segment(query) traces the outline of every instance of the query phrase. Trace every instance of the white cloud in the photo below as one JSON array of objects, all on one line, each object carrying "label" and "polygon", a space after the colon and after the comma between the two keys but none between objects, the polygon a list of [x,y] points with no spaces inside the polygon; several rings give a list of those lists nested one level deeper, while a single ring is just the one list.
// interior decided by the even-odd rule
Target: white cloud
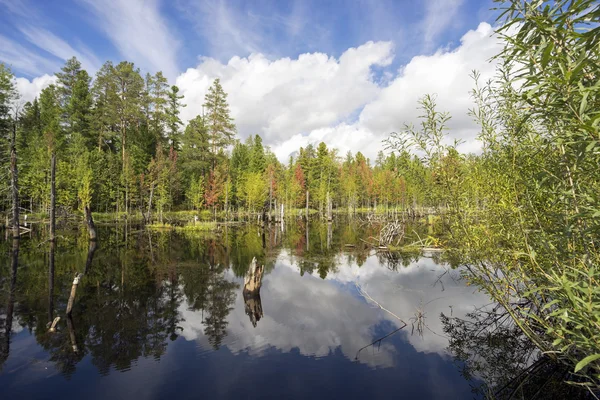
[{"label": "white cloud", "polygon": [[45,74],[45,75],[37,77],[31,80],[31,81],[26,78],[20,77],[15,79],[17,89],[21,96],[20,100],[24,103],[28,101],[32,101],[35,97],[39,97],[40,92],[45,88],[50,85],[56,83],[57,79],[55,75],[49,75]]},{"label": "white cloud", "polygon": [[0,62],[3,62],[9,66],[14,70],[18,70],[26,74],[33,76],[42,75],[47,71],[51,71],[60,69],[60,63],[40,55],[36,52],[31,51],[25,47],[11,39],[0,34]]},{"label": "white cloud", "polygon": [[[370,256],[361,267],[346,264],[343,254],[338,260],[340,265],[337,272],[329,274],[325,280],[320,279],[317,274],[300,276],[298,267],[283,252],[277,260],[275,269],[264,277],[261,296],[264,315],[255,328],[244,311],[244,302],[240,289],[233,309],[228,317],[228,333],[222,343],[233,352],[246,352],[260,357],[271,347],[287,353],[296,348],[300,354],[311,357],[324,357],[338,349],[348,358],[354,360],[357,350],[377,339],[374,330],[383,323],[398,327],[402,324],[395,318],[357,296],[354,282],[358,282],[375,299],[407,322],[413,317],[417,307],[422,306],[426,314],[426,323],[429,328],[422,337],[410,334],[410,326],[399,334],[418,351],[446,356],[447,339],[443,337],[443,329],[439,316],[441,312],[458,317],[463,317],[477,306],[488,302],[487,296],[467,287],[452,278],[458,271],[451,272],[440,279],[441,283],[433,285],[444,270],[426,258],[394,272],[383,267],[375,256]],[[196,340],[205,350],[210,348],[204,329],[202,313],[191,311],[184,302],[180,308],[184,321],[180,324],[183,328],[182,335],[188,340]],[[378,352],[366,351],[361,353],[360,361],[375,366],[393,366],[395,349],[390,342],[383,341]]]},{"label": "white cloud", "polygon": [[473,104],[470,92],[474,85],[470,75],[473,70],[479,70],[484,81],[493,77],[496,70],[496,64],[488,61],[501,50],[502,44],[497,37],[491,36],[494,30],[488,23],[481,23],[476,30],[469,31],[462,37],[460,46],[452,51],[440,50],[430,56],[416,56],[404,67],[399,72],[398,76],[385,88],[380,93],[376,100],[365,106],[359,118],[359,125],[375,133],[382,139],[391,132],[402,128],[404,123],[416,123],[421,112],[417,108],[417,100],[425,94],[435,94],[439,111],[447,111],[453,116],[449,124],[451,137],[460,138],[466,141],[463,150],[474,151],[479,147],[474,137],[478,131],[476,126],[467,113]]},{"label": "white cloud", "polygon": [[104,31],[124,58],[128,60],[133,60],[147,72],[154,73],[161,70],[167,78],[173,79],[178,74],[177,59],[177,52],[179,48],[179,42],[175,39],[160,12],[158,0],[80,0],[90,8],[96,17],[98,28]]},{"label": "white cloud", "polygon": [[226,65],[212,58],[205,58],[195,69],[189,69],[177,78],[176,84],[181,88],[187,106],[181,114],[186,120],[200,113],[206,91],[214,78],[220,78],[229,98],[232,113],[242,137],[257,133],[262,135],[268,144],[277,145],[292,136],[331,126],[345,119],[356,110],[376,97],[380,89],[375,81],[371,70],[372,66],[386,66],[391,62],[392,46],[391,42],[369,42],[359,47],[348,49],[337,59],[321,53],[302,54],[296,59],[284,58],[271,61],[261,54],[254,54],[246,58],[233,57]]},{"label": "white cloud", "polygon": [[437,95],[438,110],[451,112],[452,118],[449,124],[452,137],[465,139],[462,151],[478,151],[480,144],[474,140],[478,129],[466,112],[473,104],[470,93],[474,83],[470,77],[472,69],[480,71],[483,80],[493,78],[496,66],[488,60],[499,52],[502,45],[489,24],[482,23],[474,30],[468,31],[462,38],[459,46],[451,50],[443,48],[428,56],[417,56],[390,77],[386,70],[387,79],[377,81],[372,74],[372,66],[389,66],[392,56],[392,44],[388,42],[369,42],[357,48],[349,49],[337,59],[321,53],[304,54],[295,59],[284,58],[271,60],[261,54],[253,54],[247,58],[232,57],[226,65],[212,58],[203,58],[197,68],[190,68],[176,79],[185,97],[184,102],[189,105],[181,112],[184,118],[189,119],[201,113],[204,96],[213,79],[219,77],[227,93],[232,113],[242,139],[250,134],[260,134],[283,162],[299,147],[324,141],[328,146],[340,149],[340,156],[348,150],[359,151],[372,158],[383,148],[382,142],[391,132],[401,129],[405,122],[416,122],[421,112],[417,109],[417,100],[425,94]]},{"label": "white cloud", "polygon": [[49,31],[45,29],[28,26],[19,28],[21,31],[30,42],[42,49],[65,61],[74,56],[82,63],[83,68],[87,70],[91,74],[98,70],[101,64],[97,57],[88,49],[83,46],[81,51],[75,49],[69,44]]}]

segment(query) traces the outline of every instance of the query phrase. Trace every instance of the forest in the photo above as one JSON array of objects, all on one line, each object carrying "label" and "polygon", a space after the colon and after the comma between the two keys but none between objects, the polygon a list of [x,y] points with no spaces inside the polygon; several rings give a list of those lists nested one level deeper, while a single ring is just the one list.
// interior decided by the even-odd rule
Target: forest
[{"label": "forest", "polygon": [[296,215],[315,214],[325,217],[330,212],[386,212],[390,219],[401,219],[425,209],[435,215],[443,233],[440,242],[446,256],[464,267],[463,278],[487,293],[499,305],[490,312],[490,326],[508,321],[553,364],[559,378],[597,394],[600,380],[600,183],[600,6],[593,0],[499,1],[500,17],[496,34],[505,41],[504,50],[495,57],[499,65],[496,79],[484,81],[473,71],[473,107],[468,113],[479,125],[482,150],[479,154],[461,154],[447,127],[451,116],[437,108],[434,95],[425,95],[417,105],[422,115],[419,125],[407,125],[390,134],[375,161],[359,153],[340,154],[323,143],[301,149],[283,165],[256,134],[239,140],[221,81],[215,79],[197,116],[185,124],[178,116],[183,102],[178,88],[169,84],[161,72],[143,76],[132,62],[105,63],[93,79],[73,57],[57,74],[57,84],[49,86],[33,102],[20,103],[10,68],[0,64],[1,208],[9,216],[16,188],[22,208],[43,218],[52,211],[51,185],[55,175],[57,213],[80,217],[87,210],[127,217],[136,215],[148,223],[163,221],[166,212],[193,211],[221,221],[285,208]]},{"label": "forest", "polygon": [[[385,156],[382,151],[373,162],[360,153],[341,155],[324,143],[299,149],[286,165],[279,162],[273,153],[263,145],[260,135],[251,135],[244,142],[237,137],[235,124],[230,115],[227,96],[217,78],[211,86],[200,114],[184,125],[179,116],[182,98],[176,86],[170,86],[161,72],[143,77],[132,62],[105,63],[93,80],[76,59],[72,57],[56,75],[58,83],[44,89],[38,98],[21,105],[11,83],[12,75],[6,66],[0,67],[5,89],[3,115],[5,133],[15,130],[19,169],[21,205],[31,213],[48,214],[50,203],[51,157],[56,157],[56,207],[61,213],[74,214],[88,206],[94,211],[144,215],[148,220],[162,217],[164,211],[185,210],[208,210],[216,216],[218,212],[258,212],[282,203],[289,209],[307,206],[322,213],[329,198],[333,207],[348,209],[379,207],[413,207],[427,203],[427,197],[422,188],[430,177],[420,159],[406,152]],[[3,170],[8,171],[10,134],[4,133]],[[10,208],[10,196],[3,196],[3,209]],[[5,179],[3,193],[8,194],[10,181]]]}]

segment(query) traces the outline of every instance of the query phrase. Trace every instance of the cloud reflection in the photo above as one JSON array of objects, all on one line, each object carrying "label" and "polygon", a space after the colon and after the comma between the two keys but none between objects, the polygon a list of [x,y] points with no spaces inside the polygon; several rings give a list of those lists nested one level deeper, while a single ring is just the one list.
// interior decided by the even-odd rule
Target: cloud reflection
[{"label": "cloud reflection", "polygon": [[[467,287],[459,280],[457,271],[450,271],[444,275],[446,268],[427,258],[395,271],[382,267],[375,256],[370,256],[361,267],[347,261],[347,257],[340,255],[337,261],[340,267],[324,280],[318,277],[317,273],[300,275],[298,265],[283,251],[277,259],[273,270],[264,277],[261,291],[262,305],[264,315],[255,328],[245,312],[242,291],[237,292],[234,308],[228,316],[228,335],[221,343],[234,353],[245,352],[255,356],[263,356],[270,347],[286,353],[296,348],[300,354],[310,357],[323,357],[339,350],[347,358],[353,360],[358,349],[376,340],[384,329],[386,333],[402,325],[397,319],[365,300],[356,289],[355,281],[376,300],[409,324],[399,335],[419,352],[434,353],[446,357],[447,340],[443,335],[440,313],[461,317],[480,305],[487,303],[487,296]],[[194,340],[206,351],[211,348],[204,330],[202,313],[189,310],[185,300],[179,309],[184,320],[181,324],[183,336],[188,340]],[[394,365],[394,353],[397,349],[388,341],[384,341],[376,351],[366,351],[361,354],[360,361],[375,367],[390,367]],[[425,311],[427,327],[422,337],[415,333],[411,335],[411,319],[419,306]],[[231,274],[228,279],[236,280]]]}]

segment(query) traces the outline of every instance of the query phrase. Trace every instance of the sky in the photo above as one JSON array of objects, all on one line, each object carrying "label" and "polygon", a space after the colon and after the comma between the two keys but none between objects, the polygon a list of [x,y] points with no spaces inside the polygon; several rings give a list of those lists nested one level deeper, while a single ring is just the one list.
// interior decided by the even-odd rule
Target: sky
[{"label": "sky", "polygon": [[470,76],[473,70],[480,71],[482,81],[493,78],[496,66],[489,59],[500,51],[502,44],[493,34],[496,17],[491,0],[210,0],[0,0],[0,61],[9,65],[17,77],[17,85],[24,101],[32,100],[42,89],[55,81],[54,75],[69,57],[76,56],[92,76],[105,61],[133,61],[143,74],[161,71],[181,89],[186,107],[181,110],[182,119],[186,121],[201,113],[205,93],[215,78],[221,78],[241,140],[258,133],[283,162],[300,147],[321,142],[338,149],[340,154],[360,151],[372,159],[384,148],[382,141],[392,132],[402,130],[406,123],[418,124],[417,100],[425,94],[435,95],[439,110],[453,115],[449,123],[450,137],[465,141],[460,148],[463,152],[477,152],[480,146],[476,139],[478,129],[467,111],[474,105],[470,95],[474,83]]}]

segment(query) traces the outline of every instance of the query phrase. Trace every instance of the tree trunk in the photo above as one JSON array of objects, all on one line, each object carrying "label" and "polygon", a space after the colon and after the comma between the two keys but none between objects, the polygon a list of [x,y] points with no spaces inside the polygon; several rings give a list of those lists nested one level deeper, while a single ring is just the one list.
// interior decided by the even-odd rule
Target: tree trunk
[{"label": "tree trunk", "polygon": [[74,302],[78,285],[80,280],[83,275],[84,274],[77,274],[74,279],[72,285],[70,296],[68,300],[66,311],[67,316],[71,315],[72,309]]},{"label": "tree trunk", "polygon": [[85,267],[84,272],[84,274],[88,274],[90,269],[97,246],[97,241],[90,241],[88,251]]},{"label": "tree trunk", "polygon": [[55,185],[56,163],[56,156],[53,150],[51,157],[51,182],[50,205],[50,241],[55,241],[55,214],[56,192]]},{"label": "tree trunk", "polygon": [[263,316],[262,305],[260,295],[260,290],[262,283],[262,278],[264,270],[264,266],[258,266],[255,258],[254,257],[244,280],[243,296],[245,305],[245,313],[249,316],[250,320],[254,327],[256,327],[258,322]]},{"label": "tree trunk", "polygon": [[18,259],[20,242],[18,237],[13,238],[11,259],[11,263],[10,286],[8,300],[5,311],[6,315],[4,326],[5,330],[3,339],[0,343],[0,366],[3,365],[4,361],[8,358],[10,350],[10,339],[12,328],[13,316],[15,300],[17,277]]},{"label": "tree trunk", "polygon": [[326,215],[327,221],[332,221],[332,204],[329,192],[327,192],[326,201]]},{"label": "tree trunk", "polygon": [[73,352],[78,354],[78,347],[76,341],[75,330],[71,315],[69,313],[66,318],[68,331],[69,332],[69,336]]},{"label": "tree trunk", "polygon": [[269,195],[269,214],[268,219],[269,217],[269,222],[271,222],[272,203],[272,180],[270,180]]},{"label": "tree trunk", "polygon": [[93,220],[92,214],[89,206],[85,206],[84,210],[85,212],[86,225],[87,225],[89,233],[89,238],[92,242],[93,241],[97,240],[97,235],[94,221]]},{"label": "tree trunk", "polygon": [[309,213],[309,192],[310,191],[306,190],[306,206],[305,213],[307,222],[308,221]]},{"label": "tree trunk", "polygon": [[13,128],[13,132],[11,140],[10,162],[11,178],[12,212],[12,232],[13,238],[19,238],[20,233],[19,210],[19,199],[18,176],[17,156],[16,147],[16,122]]},{"label": "tree trunk", "polygon": [[48,323],[52,322],[54,318],[53,312],[54,310],[54,304],[53,300],[54,292],[54,287],[55,265],[55,242],[50,242],[49,266],[48,277]]}]

